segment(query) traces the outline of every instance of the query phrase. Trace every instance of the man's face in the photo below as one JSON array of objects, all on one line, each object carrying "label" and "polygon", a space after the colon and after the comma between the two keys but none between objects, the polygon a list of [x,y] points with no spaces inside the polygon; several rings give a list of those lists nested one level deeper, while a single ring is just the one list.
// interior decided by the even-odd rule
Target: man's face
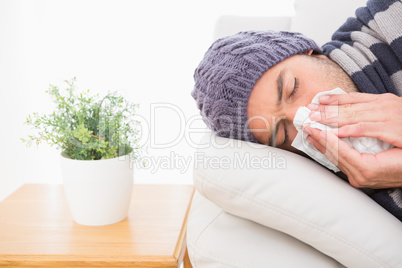
[{"label": "man's face", "polygon": [[[249,128],[259,143],[271,145],[291,151],[298,152],[291,144],[298,133],[293,124],[293,120],[298,108],[310,104],[315,95],[320,92],[331,90],[338,87],[349,93],[358,90],[348,75],[335,63],[323,55],[318,56],[312,55],[310,51],[305,55],[295,55],[279,63],[264,73],[257,82],[251,93],[248,103],[247,110],[247,114],[249,122]],[[276,135],[271,134],[276,130]],[[273,136],[276,137],[274,142]]]}]

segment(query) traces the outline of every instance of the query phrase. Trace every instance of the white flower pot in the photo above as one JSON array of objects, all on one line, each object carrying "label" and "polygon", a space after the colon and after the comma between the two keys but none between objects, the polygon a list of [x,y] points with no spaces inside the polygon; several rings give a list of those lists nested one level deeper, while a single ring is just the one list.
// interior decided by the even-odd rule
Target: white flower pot
[{"label": "white flower pot", "polygon": [[133,170],[130,166],[130,158],[128,155],[117,158],[102,160],[75,160],[62,153],[61,156],[61,162],[64,188],[67,200],[74,220],[79,224],[93,226],[109,225],[123,220],[127,217],[130,203],[133,184]]}]

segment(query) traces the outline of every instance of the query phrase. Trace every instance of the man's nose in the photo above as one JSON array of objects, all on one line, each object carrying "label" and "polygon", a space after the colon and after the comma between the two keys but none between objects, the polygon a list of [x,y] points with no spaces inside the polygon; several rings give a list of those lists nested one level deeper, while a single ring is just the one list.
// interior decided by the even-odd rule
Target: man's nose
[{"label": "man's nose", "polygon": [[293,121],[297,111],[301,106],[295,106],[293,107],[289,107],[286,111],[286,118],[288,121],[293,123]]}]

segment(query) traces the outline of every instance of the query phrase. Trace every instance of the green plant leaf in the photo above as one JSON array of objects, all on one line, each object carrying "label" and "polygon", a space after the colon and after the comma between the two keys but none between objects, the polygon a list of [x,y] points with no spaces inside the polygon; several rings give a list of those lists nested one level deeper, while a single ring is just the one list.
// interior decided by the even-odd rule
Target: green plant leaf
[{"label": "green plant leaf", "polygon": [[142,150],[138,143],[138,138],[140,122],[133,119],[135,115],[136,109],[140,106],[129,101],[115,92],[110,92],[101,98],[98,94],[93,94],[89,89],[84,91],[79,92],[76,87],[76,77],[66,82],[67,86],[64,90],[51,84],[46,92],[51,98],[56,105],[56,110],[50,114],[46,115],[41,115],[34,113],[26,118],[25,124],[32,126],[35,131],[34,135],[29,135],[27,139],[20,139],[29,146],[34,142],[38,145],[43,141],[62,150],[72,158],[81,160],[102,159],[107,159],[131,153],[138,156]]}]

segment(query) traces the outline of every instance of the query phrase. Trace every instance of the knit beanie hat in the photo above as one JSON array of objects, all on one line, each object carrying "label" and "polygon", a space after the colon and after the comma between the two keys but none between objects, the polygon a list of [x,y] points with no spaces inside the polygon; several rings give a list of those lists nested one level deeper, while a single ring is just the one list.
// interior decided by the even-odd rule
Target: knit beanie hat
[{"label": "knit beanie hat", "polygon": [[248,128],[247,115],[247,105],[250,94],[258,79],[270,68],[282,61],[294,55],[303,53],[312,49],[320,53],[320,49],[314,41],[299,33],[280,31],[247,31],[219,39],[213,43],[196,69],[194,75],[195,85],[191,94],[196,102],[204,121],[210,129],[220,136],[254,142],[258,143]]}]

